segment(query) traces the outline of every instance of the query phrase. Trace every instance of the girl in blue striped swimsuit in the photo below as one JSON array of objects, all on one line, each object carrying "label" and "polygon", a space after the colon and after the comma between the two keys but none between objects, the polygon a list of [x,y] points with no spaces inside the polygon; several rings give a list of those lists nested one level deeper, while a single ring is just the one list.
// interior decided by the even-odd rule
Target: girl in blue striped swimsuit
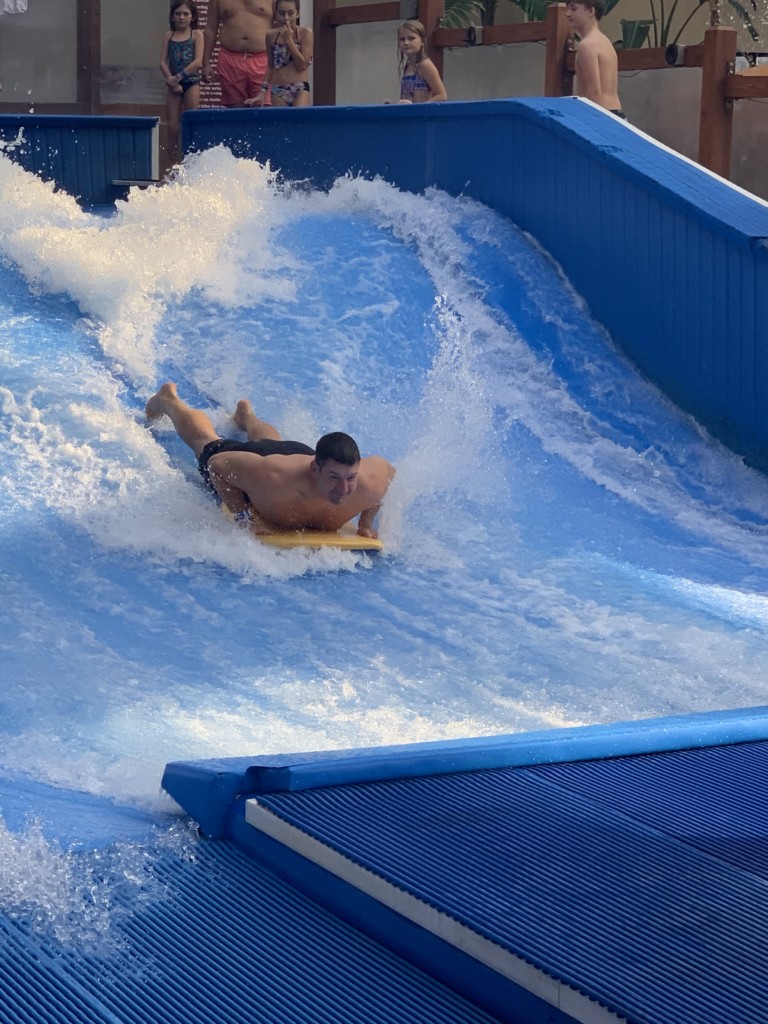
[{"label": "girl in blue striped swimsuit", "polygon": [[172,0],[169,17],[170,31],[164,34],[161,49],[160,68],[167,84],[166,107],[168,132],[167,149],[170,162],[175,163],[179,157],[179,129],[181,113],[186,110],[199,108],[200,104],[200,70],[202,66],[204,46],[203,32],[197,28],[198,14],[194,0]]}]

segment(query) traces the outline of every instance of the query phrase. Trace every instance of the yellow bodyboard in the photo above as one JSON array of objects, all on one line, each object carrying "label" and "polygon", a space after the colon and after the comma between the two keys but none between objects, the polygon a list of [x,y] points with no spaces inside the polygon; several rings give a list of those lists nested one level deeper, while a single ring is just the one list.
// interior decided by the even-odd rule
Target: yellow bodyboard
[{"label": "yellow bodyboard", "polygon": [[[268,546],[286,549],[304,548],[317,549],[324,547],[346,550],[353,550],[371,552],[383,552],[383,544],[380,540],[359,536],[353,527],[346,526],[336,532],[304,530],[259,535],[251,534],[257,541]],[[222,510],[229,521],[234,523],[235,517],[231,511],[222,505]]]},{"label": "yellow bodyboard", "polygon": [[379,552],[383,550],[383,543],[379,540],[360,536],[354,532],[342,530],[338,532],[308,531],[299,531],[255,536],[257,540],[267,545],[282,548],[316,548],[327,547],[348,550],[357,550],[373,552]]}]

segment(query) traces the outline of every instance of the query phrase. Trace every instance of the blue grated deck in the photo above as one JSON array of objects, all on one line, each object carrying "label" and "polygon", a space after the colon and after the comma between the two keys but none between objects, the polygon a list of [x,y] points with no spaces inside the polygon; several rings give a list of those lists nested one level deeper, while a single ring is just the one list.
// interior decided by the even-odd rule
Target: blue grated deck
[{"label": "blue grated deck", "polygon": [[505,768],[260,795],[246,804],[246,819],[310,859],[389,903],[396,911],[444,938],[451,936],[476,956],[491,956],[518,983],[529,966],[540,973],[540,995],[553,977],[587,998],[558,1004],[579,1021],[625,1019],[636,1024],[764,1024],[768,1019],[768,815],[764,797],[768,772],[768,742],[758,742],[584,762]]},{"label": "blue grated deck", "polygon": [[492,1024],[493,1019],[412,965],[360,934],[279,880],[229,842],[200,842],[191,860],[167,852],[149,864],[151,898],[122,906],[119,891],[115,893],[114,931],[107,949],[100,952],[58,946],[21,922],[0,917],[0,1024],[316,1024],[390,1024],[396,1022]]}]

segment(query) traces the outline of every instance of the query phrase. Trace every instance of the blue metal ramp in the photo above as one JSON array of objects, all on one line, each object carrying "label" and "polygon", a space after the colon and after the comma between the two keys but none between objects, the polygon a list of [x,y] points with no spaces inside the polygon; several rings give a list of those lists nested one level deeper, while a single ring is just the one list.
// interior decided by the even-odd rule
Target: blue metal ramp
[{"label": "blue metal ramp", "polygon": [[9,1024],[270,1024],[391,1024],[395,1021],[476,1024],[491,1024],[493,1019],[427,975],[342,922],[276,878],[231,843],[199,842],[191,859],[167,853],[147,865],[147,898],[126,900],[116,891],[113,912],[116,934],[101,953],[41,939],[28,922],[0,917],[0,1023]]},{"label": "blue metal ramp", "polygon": [[[576,1019],[587,1022],[625,1019],[636,1024],[763,1024],[768,1018],[768,821],[764,796],[768,771],[768,742],[761,742],[585,762],[509,768],[258,795],[247,801],[245,815],[252,832],[265,834],[360,892]],[[236,833],[249,842],[245,828]]]}]

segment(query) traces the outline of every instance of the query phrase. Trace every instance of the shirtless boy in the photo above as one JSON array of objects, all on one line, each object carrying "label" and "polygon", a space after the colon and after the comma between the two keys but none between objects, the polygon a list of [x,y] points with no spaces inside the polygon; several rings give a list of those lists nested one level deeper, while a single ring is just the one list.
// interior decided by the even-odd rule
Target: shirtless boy
[{"label": "shirtless boy", "polygon": [[253,533],[260,534],[308,529],[333,532],[359,515],[357,534],[375,539],[374,519],[395,472],[394,467],[379,455],[361,459],[357,444],[349,435],[338,432],[326,435],[319,440],[315,450],[299,442],[284,441],[274,427],[258,418],[247,400],[239,401],[233,418],[237,427],[247,434],[248,443],[219,438],[206,414],[189,406],[178,397],[176,386],[169,381],[146,404],[147,418],[154,419],[167,414],[179,435],[195,454],[201,474],[233,513],[247,513]]},{"label": "shirtless boy", "polygon": [[624,118],[618,94],[618,60],[614,46],[598,26],[605,9],[604,0],[569,0],[566,9],[566,15],[569,26],[579,37],[575,61],[577,95],[588,98],[618,116]]},{"label": "shirtless boy", "polygon": [[267,70],[266,33],[273,26],[273,0],[209,0],[207,21],[204,31],[204,51],[202,75],[204,81],[210,82],[212,78],[210,63],[217,36],[221,37],[217,68],[221,88],[222,102],[225,107],[243,107],[248,99],[258,98]]}]

